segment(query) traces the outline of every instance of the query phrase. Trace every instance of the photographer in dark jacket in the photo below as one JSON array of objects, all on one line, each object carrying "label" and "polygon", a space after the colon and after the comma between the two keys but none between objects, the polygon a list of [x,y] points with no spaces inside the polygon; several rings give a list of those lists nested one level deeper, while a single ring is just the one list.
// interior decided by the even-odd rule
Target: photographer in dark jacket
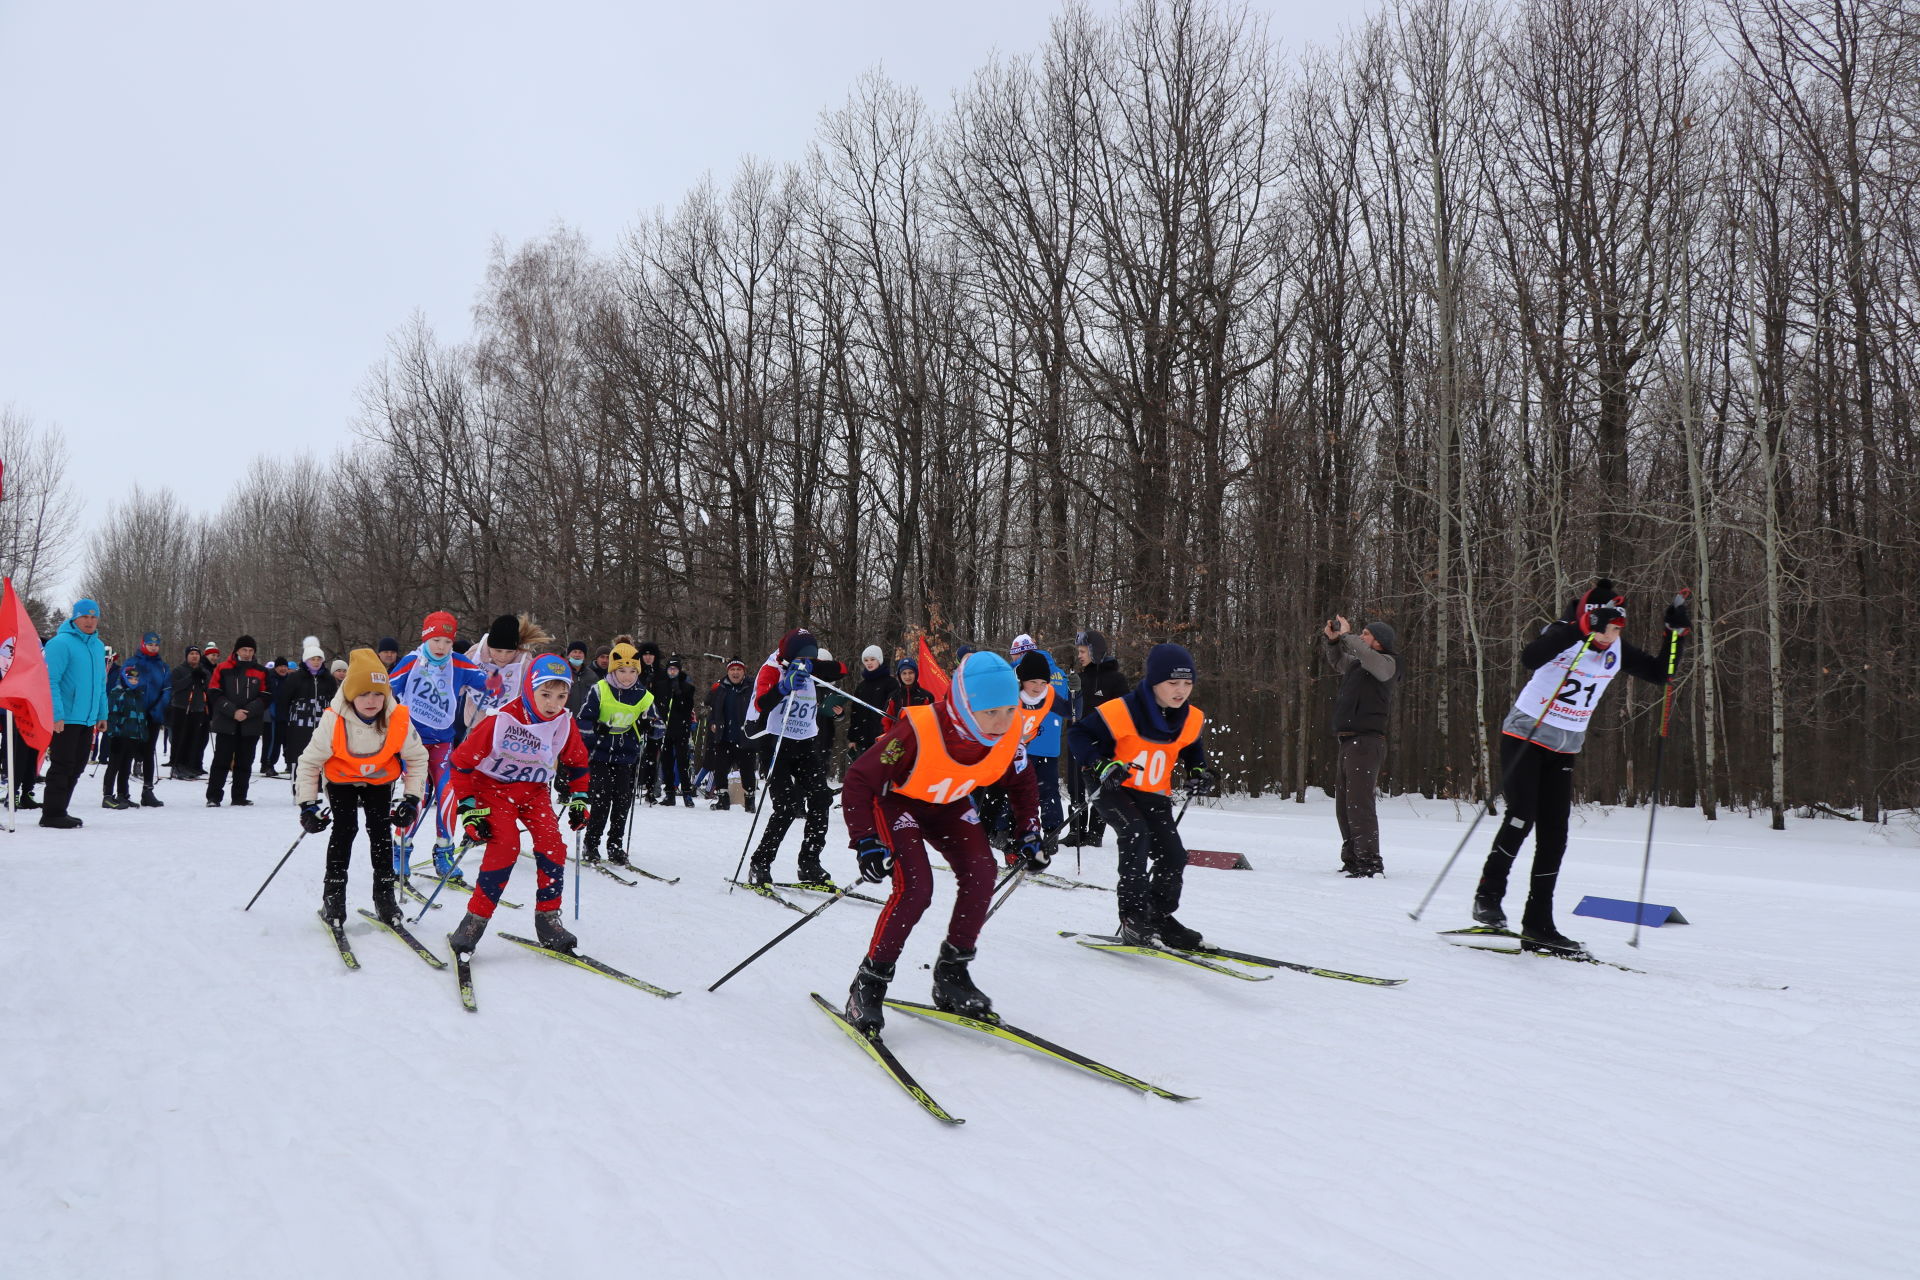
[{"label": "photographer in dark jacket", "polygon": [[1355,635],[1345,617],[1337,615],[1322,628],[1327,658],[1341,677],[1333,708],[1332,727],[1338,741],[1338,770],[1335,795],[1337,820],[1342,838],[1342,871],[1350,878],[1365,878],[1384,874],[1375,804],[1378,777],[1386,752],[1386,730],[1399,666],[1394,629],[1384,622],[1373,621]]},{"label": "photographer in dark jacket", "polygon": [[232,656],[215,669],[209,684],[210,727],[216,743],[207,788],[207,807],[220,807],[228,776],[232,774],[232,804],[239,807],[252,804],[247,797],[255,751],[271,711],[266,670],[254,659],[257,646],[252,636],[243,635],[237,639]]},{"label": "photographer in dark jacket", "polygon": [[197,646],[185,649],[183,662],[172,669],[170,678],[171,692],[169,704],[172,752],[168,765],[175,780],[193,780],[205,776],[204,753],[209,721],[208,692],[210,667],[202,661],[202,652]]}]

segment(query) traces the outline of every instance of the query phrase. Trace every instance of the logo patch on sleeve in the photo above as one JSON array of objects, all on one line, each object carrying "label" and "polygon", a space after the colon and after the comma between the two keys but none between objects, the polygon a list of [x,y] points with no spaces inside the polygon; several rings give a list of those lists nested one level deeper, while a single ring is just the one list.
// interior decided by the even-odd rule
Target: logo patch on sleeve
[{"label": "logo patch on sleeve", "polygon": [[882,764],[891,764],[896,762],[904,756],[904,743],[897,738],[890,741],[883,749],[880,759]]}]

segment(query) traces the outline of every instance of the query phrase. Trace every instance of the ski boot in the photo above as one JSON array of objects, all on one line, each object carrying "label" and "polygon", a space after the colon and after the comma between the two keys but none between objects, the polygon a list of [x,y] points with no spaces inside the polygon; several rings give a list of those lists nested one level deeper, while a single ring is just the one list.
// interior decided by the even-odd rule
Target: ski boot
[{"label": "ski boot", "polygon": [[1120,917],[1118,936],[1121,942],[1127,945],[1160,949],[1163,945],[1156,928],[1156,922],[1149,918],[1124,915]]},{"label": "ski boot", "polygon": [[155,808],[164,807],[164,802],[158,799],[152,787],[146,785],[142,790],[139,807],[150,807]]},{"label": "ski boot", "polygon": [[1472,911],[1472,918],[1477,924],[1491,928],[1503,930],[1508,926],[1501,899],[1483,894],[1476,894]]},{"label": "ski boot", "polygon": [[960,951],[950,943],[943,942],[933,970],[932,1002],[936,1008],[946,1012],[990,1022],[998,1021],[992,1010],[991,1000],[975,986],[970,977],[969,966],[977,953],[973,951]]},{"label": "ski boot", "polygon": [[391,859],[391,866],[395,876],[404,879],[411,874],[411,857],[410,842],[402,836],[398,836],[394,841]]},{"label": "ski boot", "polygon": [[103,799],[103,808],[110,810],[123,810],[135,807],[125,799],[108,793]]},{"label": "ski boot", "polygon": [[626,852],[623,847],[610,845],[608,852],[608,861],[618,867],[632,867]]},{"label": "ski boot", "polygon": [[331,925],[338,927],[344,925],[346,914],[345,897],[346,891],[345,882],[328,880],[323,885],[323,899],[320,915]]},{"label": "ski boot", "polygon": [[584,847],[581,856],[583,863],[589,865],[599,864],[602,860],[602,856],[597,846],[590,844]]},{"label": "ski boot", "polygon": [[756,856],[749,865],[747,883],[750,885],[767,886],[772,884],[772,863],[770,858],[763,862],[760,857]]},{"label": "ski boot", "polygon": [[463,886],[467,883],[460,873],[456,864],[454,847],[450,844],[442,845],[436,844],[433,851],[433,864],[435,877],[444,878],[450,884]]},{"label": "ski boot", "polygon": [[1181,924],[1170,914],[1164,914],[1159,919],[1157,929],[1158,935],[1165,946],[1176,950],[1195,951],[1204,947],[1204,938],[1199,932]]},{"label": "ski boot", "polygon": [[572,953],[577,945],[577,938],[561,922],[559,909],[536,911],[534,919],[536,938],[541,946],[553,951]]},{"label": "ski boot", "polygon": [[870,1037],[878,1035],[884,1026],[884,1003],[887,987],[895,975],[895,964],[876,961],[870,958],[862,962],[850,987],[845,1010],[846,1020],[862,1033]]},{"label": "ski boot", "polygon": [[377,880],[373,887],[372,894],[375,914],[383,923],[393,927],[400,927],[404,919],[395,898],[395,881],[390,877],[384,877]]},{"label": "ski boot", "polygon": [[469,911],[449,937],[450,949],[463,954],[471,955],[488,927],[489,919]]},{"label": "ski boot", "polygon": [[798,882],[813,887],[828,889],[837,888],[831,877],[824,869],[817,856],[810,859],[801,859],[798,869]]},{"label": "ski boot", "polygon": [[20,792],[15,807],[19,810],[37,810],[43,808],[32,793],[31,788],[23,788]]},{"label": "ski boot", "polygon": [[724,811],[730,808],[728,797],[722,793],[709,807],[715,811]]},{"label": "ski boot", "polygon": [[1564,936],[1550,923],[1523,924],[1521,947],[1523,951],[1557,956],[1563,958],[1582,960],[1592,958],[1582,943]]}]

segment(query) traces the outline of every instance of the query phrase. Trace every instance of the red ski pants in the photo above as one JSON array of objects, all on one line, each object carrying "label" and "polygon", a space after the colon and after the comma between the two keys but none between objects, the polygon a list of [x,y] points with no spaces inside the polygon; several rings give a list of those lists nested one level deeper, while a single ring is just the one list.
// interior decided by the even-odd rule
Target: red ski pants
[{"label": "red ski pants", "polygon": [[931,903],[934,879],[926,846],[930,844],[943,855],[957,878],[957,897],[945,940],[961,951],[972,952],[986,919],[997,874],[997,862],[971,801],[936,804],[888,795],[875,802],[879,828],[893,850],[892,892],[878,922],[869,951],[870,958],[890,964],[897,961],[913,928]]},{"label": "red ski pants", "polygon": [[555,817],[551,786],[541,782],[502,783],[483,776],[472,794],[489,809],[492,832],[470,902],[470,910],[486,919],[492,916],[509,881],[520,850],[519,827],[523,825],[532,838],[538,877],[536,911],[559,910],[564,890],[566,847]]}]

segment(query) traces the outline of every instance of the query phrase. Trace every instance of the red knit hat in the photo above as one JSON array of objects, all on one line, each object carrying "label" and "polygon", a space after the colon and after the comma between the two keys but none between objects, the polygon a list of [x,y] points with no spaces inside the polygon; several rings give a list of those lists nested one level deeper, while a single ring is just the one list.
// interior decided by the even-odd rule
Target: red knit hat
[{"label": "red knit hat", "polygon": [[457,621],[451,613],[446,611],[435,611],[428,614],[424,620],[421,635],[423,641],[439,637],[454,639],[457,635]]}]

